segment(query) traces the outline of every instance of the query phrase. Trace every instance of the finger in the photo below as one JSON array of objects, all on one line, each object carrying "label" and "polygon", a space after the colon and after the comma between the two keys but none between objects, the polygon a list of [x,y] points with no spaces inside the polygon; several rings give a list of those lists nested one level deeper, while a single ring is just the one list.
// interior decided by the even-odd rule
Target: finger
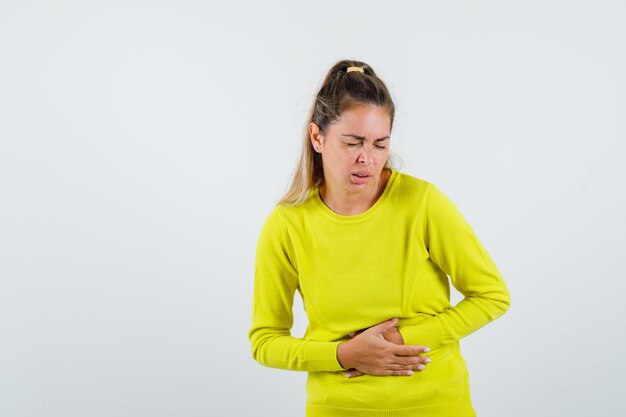
[{"label": "finger", "polygon": [[393,318],[372,327],[367,330],[376,333],[381,333],[381,334],[385,332],[396,325],[399,319],[397,318]]},{"label": "finger", "polygon": [[411,367],[407,369],[410,369],[414,371],[422,371],[426,369],[426,365],[422,364],[419,364],[415,365],[411,365]]},{"label": "finger", "polygon": [[355,331],[348,334],[348,336],[352,338],[358,335],[364,331],[365,330],[357,330],[359,331]]},{"label": "finger", "polygon": [[395,371],[406,370],[421,371],[425,369],[426,369],[426,364],[419,362],[413,362],[411,363],[398,363],[390,364],[386,366],[387,370],[391,370]]},{"label": "finger", "polygon": [[408,365],[403,365],[396,368],[395,368],[389,370],[397,371],[410,370],[416,372],[420,372],[426,369],[426,365],[422,364],[412,364]]},{"label": "finger", "polygon": [[429,358],[422,358],[424,359],[420,363],[416,365],[412,365],[413,367],[411,368],[415,371],[421,371],[425,370],[428,364],[431,363],[431,359]]},{"label": "finger", "polygon": [[413,356],[418,355],[429,352],[430,348],[424,346],[406,345],[393,345],[392,351],[395,355],[402,356]]},{"label": "finger", "polygon": [[419,356],[400,356],[396,355],[394,358],[394,362],[398,364],[405,365],[412,365],[427,364],[431,362],[431,359],[427,357]]},{"label": "finger", "polygon": [[402,369],[406,366],[415,366],[420,364],[421,362],[418,356],[394,356],[387,365],[391,367],[395,367],[398,369]]},{"label": "finger", "polygon": [[409,376],[413,374],[413,371],[409,369],[410,370],[387,370],[385,373],[385,375],[394,376]]},{"label": "finger", "polygon": [[345,376],[348,378],[352,378],[364,375],[364,373],[360,371],[355,369],[356,370],[352,370],[345,373]]}]

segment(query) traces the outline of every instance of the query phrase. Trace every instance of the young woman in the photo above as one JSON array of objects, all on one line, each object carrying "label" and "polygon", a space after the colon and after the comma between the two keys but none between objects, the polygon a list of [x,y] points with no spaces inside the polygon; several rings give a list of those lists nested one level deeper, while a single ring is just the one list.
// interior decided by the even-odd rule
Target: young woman
[{"label": "young woman", "polygon": [[[307,417],[442,416],[467,417],[476,416],[469,395],[468,374],[458,341],[503,314],[509,308],[510,296],[500,272],[454,204],[433,184],[400,172],[390,166],[388,159],[395,107],[387,89],[368,64],[344,59],[331,67],[313,103],[307,123],[301,158],[289,192],[269,215],[259,237],[256,258],[252,324],[249,334],[254,359],[266,366],[308,372],[306,413]],[[293,298],[296,291],[300,292],[309,321],[304,338],[291,337]],[[449,305],[449,280],[465,297],[456,306]]]}]

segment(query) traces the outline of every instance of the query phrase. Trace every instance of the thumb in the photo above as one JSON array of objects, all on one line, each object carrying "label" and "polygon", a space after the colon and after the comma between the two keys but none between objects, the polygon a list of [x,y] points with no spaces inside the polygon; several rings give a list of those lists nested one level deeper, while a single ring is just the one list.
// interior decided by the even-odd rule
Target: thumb
[{"label": "thumb", "polygon": [[396,325],[398,321],[398,318],[393,318],[388,320],[370,328],[374,333],[380,333],[380,334],[384,333],[388,330]]}]

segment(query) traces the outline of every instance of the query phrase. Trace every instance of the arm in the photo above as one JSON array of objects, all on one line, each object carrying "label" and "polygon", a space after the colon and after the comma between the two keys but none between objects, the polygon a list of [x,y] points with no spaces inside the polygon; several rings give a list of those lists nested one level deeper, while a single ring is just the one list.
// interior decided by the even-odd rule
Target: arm
[{"label": "arm", "polygon": [[252,326],[248,334],[254,359],[263,365],[283,369],[305,371],[339,371],[344,369],[339,363],[337,357],[337,347],[340,342],[311,341],[293,337],[290,331],[293,325],[293,298],[298,286],[298,273],[292,262],[289,242],[281,221],[279,212],[277,207],[268,217],[262,229],[258,242],[256,255]]},{"label": "arm", "polygon": [[399,330],[407,344],[422,344],[434,348],[441,345],[455,342],[477,330],[506,312],[510,304],[510,295],[499,270],[455,205],[435,186],[431,184],[426,206],[425,237],[430,257],[451,280],[454,287],[464,295],[464,299],[455,306],[449,308],[439,314],[413,325],[400,326]]},{"label": "arm", "polygon": [[[278,210],[274,210],[265,222],[258,241],[255,268],[255,280],[253,302],[253,319],[249,335],[254,359],[263,365],[282,369],[306,371],[339,371],[354,367],[374,375],[408,375],[427,359],[418,355],[427,351],[423,346],[401,346],[386,340],[382,335],[397,323],[397,319],[387,321],[371,328],[350,340],[328,342],[308,340],[292,337],[290,330],[293,324],[293,298],[298,286],[298,277],[297,268],[293,264],[288,237],[282,224]],[[398,333],[396,339],[401,338]]]}]

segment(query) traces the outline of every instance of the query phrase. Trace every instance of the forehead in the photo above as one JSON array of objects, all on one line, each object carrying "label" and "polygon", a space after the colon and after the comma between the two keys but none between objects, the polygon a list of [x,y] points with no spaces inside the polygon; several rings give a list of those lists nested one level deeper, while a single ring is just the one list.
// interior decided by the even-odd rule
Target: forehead
[{"label": "forehead", "polygon": [[352,134],[366,137],[373,136],[377,138],[390,135],[390,117],[387,108],[370,104],[358,105],[344,111],[338,120],[330,128],[336,132],[346,134]]}]

